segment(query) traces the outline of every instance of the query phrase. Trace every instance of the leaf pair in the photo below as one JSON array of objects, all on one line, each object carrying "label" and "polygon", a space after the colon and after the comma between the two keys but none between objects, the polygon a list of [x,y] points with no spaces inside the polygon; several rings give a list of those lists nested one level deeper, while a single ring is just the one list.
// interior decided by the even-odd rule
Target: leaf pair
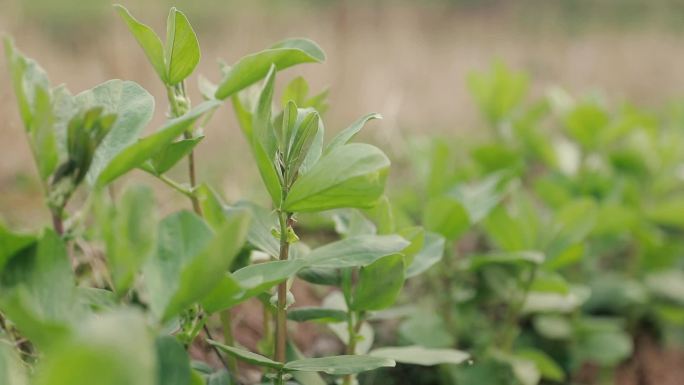
[{"label": "leaf pair", "polygon": [[397,235],[380,236],[370,235],[365,235],[334,242],[311,251],[307,256],[289,260],[267,262],[248,266],[230,274],[226,274],[221,282],[202,302],[205,310],[212,312],[229,308],[249,298],[253,297],[294,276],[301,270],[306,268],[331,269],[367,266],[389,255],[397,254],[407,247],[409,243]]},{"label": "leaf pair", "polygon": [[160,78],[167,86],[172,86],[181,82],[191,74],[199,62],[201,54],[199,44],[195,33],[185,15],[174,7],[170,10],[167,21],[166,45],[162,44],[161,39],[151,28],[135,19],[125,7],[117,4],[115,7],[142,48],[145,54]]},{"label": "leaf pair", "polygon": [[212,340],[207,340],[211,345],[217,347],[222,351],[246,362],[256,365],[277,370],[283,372],[322,372],[333,375],[345,375],[354,374],[383,367],[393,367],[397,364],[392,359],[380,357],[364,356],[360,355],[352,356],[335,356],[319,358],[308,358],[282,363],[274,361],[268,358],[246,350],[234,347],[224,345]]},{"label": "leaf pair", "polygon": [[[115,156],[107,165],[98,176],[96,185],[102,187],[136,167],[140,167],[153,173],[157,172],[153,164],[162,165],[161,170],[168,167],[183,158],[178,155],[184,153],[177,148],[170,150],[168,148],[175,146],[174,140],[184,132],[203,115],[219,106],[219,101],[207,101],[198,105],[186,114],[178,118],[170,120],[163,125],[157,132],[141,139],[126,148]],[[151,159],[153,165],[146,164]],[[171,150],[173,154],[165,153]],[[160,156],[165,158],[160,160]]]}]

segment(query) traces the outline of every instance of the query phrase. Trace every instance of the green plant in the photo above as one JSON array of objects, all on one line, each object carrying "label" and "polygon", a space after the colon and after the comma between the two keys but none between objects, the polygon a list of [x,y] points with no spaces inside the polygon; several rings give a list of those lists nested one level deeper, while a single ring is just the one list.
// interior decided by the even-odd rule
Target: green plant
[{"label": "green plant", "polygon": [[[443,235],[448,241],[440,268],[426,274],[433,281],[424,288],[439,295],[425,299],[418,311],[399,327],[400,338],[426,346],[466,348],[472,352],[476,364],[445,369],[444,382],[462,384],[479,383],[508,384],[512,379],[523,384],[566,380],[588,363],[598,366],[602,377],[609,379],[614,368],[634,352],[633,339],[647,332],[674,340],[681,325],[682,299],[653,285],[658,279],[676,287],[681,281],[681,258],[676,256],[682,241],[679,222],[666,213],[675,213],[682,186],[671,177],[683,158],[673,148],[681,144],[682,135],[672,128],[678,124],[665,114],[658,115],[629,106],[612,111],[595,99],[576,101],[557,88],[533,103],[526,104],[527,77],[496,62],[491,71],[472,74],[468,84],[490,130],[479,139],[465,138],[453,144],[442,139],[411,143],[412,160],[422,188],[395,195],[393,200],[400,208],[398,215]],[[426,309],[437,308],[441,317],[425,317]]]},{"label": "green plant", "polygon": [[[242,381],[236,358],[261,367],[274,384],[283,384],[292,377],[303,384],[323,382],[316,372],[345,376],[344,383],[353,384],[357,373],[404,362],[431,365],[438,362],[462,362],[466,353],[407,347],[361,352],[357,347],[360,331],[373,312],[392,306],[407,277],[419,274],[437,260],[442,250],[417,227],[396,231],[384,189],[390,161],[377,146],[349,142],[375,114],[366,115],[335,136],[325,145],[321,115],[327,108],[326,91],[310,97],[305,79],[296,77],[283,92],[282,112],[272,113],[276,72],[299,63],[322,62],[326,56],[313,41],[291,38],[222,68],[222,80],[215,85],[200,77],[200,88],[205,100],[193,108],[185,85],[200,60],[199,40],[185,15],[173,7],[169,12],[165,44],[148,26],[135,19],[123,6],[115,6],[167,90],[168,120],[152,135],[138,137],[153,115],[154,98],[135,82],[112,80],[72,97],[65,87],[51,88],[43,69],[20,53],[7,38],[5,49],[21,114],[53,221],[53,228],[24,234],[0,225],[0,339],[8,344],[0,352],[3,383],[68,384],[188,384]],[[244,200],[228,206],[210,186],[198,181],[194,151],[204,137],[203,128],[223,101],[230,98],[271,202],[272,210]],[[294,346],[288,344],[287,321],[345,321],[347,326],[346,355],[303,359]],[[333,210],[356,217],[359,225],[373,227],[371,232],[344,231],[342,239],[312,248],[299,241],[296,224],[299,215]],[[239,347],[232,333],[231,308],[257,297],[274,320],[274,336],[266,336],[260,355]],[[144,186],[127,186],[119,197],[113,183],[138,168],[189,199],[194,212],[178,211],[158,220],[153,190]],[[294,299],[288,288],[298,275],[313,282],[342,287],[346,310],[322,308],[288,310]],[[226,354],[225,370],[217,371],[190,360],[187,350],[197,344],[202,331],[220,359]],[[188,165],[187,184],[173,179],[167,173],[185,159]],[[219,312],[224,342],[216,341],[211,334],[211,318]],[[252,264],[249,256],[256,250],[271,256],[271,261]],[[250,100],[245,88],[260,87],[256,100]],[[71,202],[77,189],[83,190],[84,200]]]}]

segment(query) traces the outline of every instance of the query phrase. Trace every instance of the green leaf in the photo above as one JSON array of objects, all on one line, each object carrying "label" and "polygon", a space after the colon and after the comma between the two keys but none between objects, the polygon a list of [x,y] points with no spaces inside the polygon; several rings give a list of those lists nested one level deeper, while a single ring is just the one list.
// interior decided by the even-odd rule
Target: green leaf
[{"label": "green leaf", "polygon": [[110,205],[96,209],[98,224],[106,246],[108,266],[112,276],[115,290],[120,294],[124,294],[133,284],[135,276],[148,258],[153,254],[156,243],[156,229],[157,219],[153,191],[146,187],[140,186],[129,188],[125,191],[118,205]]},{"label": "green leaf", "polygon": [[53,344],[69,333],[71,325],[80,317],[83,309],[78,306],[73,275],[65,246],[61,238],[53,230],[46,230],[35,246],[24,249],[9,261],[0,275],[0,309],[7,318],[17,325],[20,332],[40,348]]},{"label": "green leaf", "polygon": [[47,180],[56,168],[58,160],[57,145],[54,130],[55,118],[49,91],[38,86],[35,90],[34,113],[31,126],[29,128],[29,135],[31,139],[31,144],[42,180]]},{"label": "green leaf", "polygon": [[292,260],[275,261],[256,264],[248,266],[236,271],[233,276],[241,286],[248,291],[243,295],[249,298],[262,292],[295,275],[301,268],[305,266],[305,262],[301,259],[296,259]]},{"label": "green leaf", "polygon": [[426,309],[419,309],[409,318],[402,323],[399,328],[399,335],[411,343],[429,348],[450,348],[454,343],[454,338],[452,334],[448,332],[445,324],[441,317],[433,311],[426,311]]},{"label": "green leaf", "polygon": [[303,359],[289,362],[284,365],[284,370],[289,371],[322,372],[332,375],[344,375],[353,374],[376,369],[382,367],[393,367],[397,364],[392,359],[360,355],[348,356],[336,356],[328,357]]},{"label": "green leaf", "polygon": [[118,154],[137,140],[140,133],[151,119],[154,111],[154,98],[143,88],[133,81],[110,80],[91,89],[80,93],[73,98],[78,108],[85,110],[95,107],[103,107],[103,114],[116,114],[116,119],[113,126],[97,148],[86,179],[92,185],[97,179],[98,175],[112,160]]},{"label": "green leaf", "polygon": [[158,238],[158,247],[156,255],[146,264],[144,272],[146,286],[149,293],[151,311],[159,318],[165,318],[171,299],[179,290],[179,281],[185,266],[190,263],[195,256],[200,254],[211,240],[212,234],[207,225],[196,215],[186,211],[182,211],[166,217],[159,223]]},{"label": "green leaf", "polygon": [[302,322],[313,321],[325,323],[336,322],[343,322],[347,320],[347,313],[341,310],[317,307],[301,307],[299,308],[293,308],[289,310],[287,315],[288,319],[298,322]]},{"label": "green leaf", "polygon": [[236,210],[214,234],[204,222],[194,214],[187,212],[180,212],[167,217],[160,223],[158,251],[156,257],[150,260],[145,269],[145,278],[149,293],[152,311],[160,320],[166,320],[194,303],[203,299],[220,283],[244,241],[247,232],[249,217],[247,210]]},{"label": "green leaf", "polygon": [[164,48],[160,39],[154,31],[148,26],[135,19],[125,7],[116,3],[114,6],[127,25],[130,31],[138,42],[145,54],[157,73],[164,83],[168,83],[168,77],[164,54]]},{"label": "green leaf", "polygon": [[27,130],[31,128],[35,109],[36,89],[41,88],[45,90],[49,89],[49,82],[45,71],[33,60],[24,56],[15,46],[11,38],[8,36],[4,38],[4,47],[15,95],[19,105],[19,109],[22,120]]},{"label": "green leaf", "polygon": [[534,363],[543,378],[553,381],[561,382],[565,380],[565,373],[561,367],[549,356],[547,354],[540,350],[529,348],[519,350],[515,351],[515,356]]},{"label": "green leaf", "polygon": [[35,235],[29,234],[16,233],[11,231],[0,221],[0,273],[1,273],[6,263],[17,253],[33,245],[37,241],[37,237]]},{"label": "green leaf", "polygon": [[232,274],[225,274],[221,281],[215,287],[202,301],[203,307],[210,313],[230,308],[246,300],[256,296],[268,290],[274,286],[294,276],[304,265],[301,259],[293,259],[295,260],[275,261],[250,265],[238,270]]},{"label": "green leaf", "polygon": [[429,200],[423,212],[423,225],[426,229],[440,234],[450,240],[455,240],[470,228],[470,222],[468,214],[462,205],[458,201],[451,197],[442,195]]},{"label": "green leaf", "polygon": [[27,371],[23,364],[10,347],[9,344],[0,344],[0,383],[7,385],[29,385]]},{"label": "green leaf", "polygon": [[274,83],[276,70],[273,65],[268,73],[262,89],[260,93],[256,109],[251,122],[251,131],[248,136],[251,146],[260,174],[265,186],[275,205],[279,205],[281,200],[281,194],[282,188],[279,173],[276,169],[275,158],[277,148],[276,139],[271,120],[271,114]]},{"label": "green leaf", "polygon": [[307,256],[298,260],[304,261],[308,267],[327,268],[340,268],[365,266],[370,264],[383,257],[401,252],[405,248],[409,245],[409,242],[399,236],[395,235],[376,236],[374,235],[364,235],[340,240],[312,250]]},{"label": "green leaf", "polygon": [[469,354],[465,352],[453,349],[432,349],[414,345],[416,346],[388,347],[375,349],[368,353],[372,356],[388,358],[392,359],[399,363],[420,365],[425,366],[432,366],[442,364],[460,364],[470,358]]},{"label": "green leaf", "polygon": [[208,101],[202,103],[183,116],[169,121],[156,133],[146,137],[127,147],[113,158],[99,175],[97,179],[96,185],[102,187],[129,171],[137,167],[141,166],[144,162],[153,157],[169,145],[191,125],[204,114],[221,104],[217,101]]},{"label": "green leaf", "polygon": [[489,357],[486,357],[471,364],[467,365],[449,366],[444,369],[448,371],[452,382],[461,385],[481,385],[485,384],[490,385],[524,385],[518,382],[509,363]]},{"label": "green leaf", "polygon": [[684,208],[684,199],[680,196],[674,196],[653,202],[646,207],[646,215],[648,219],[658,224],[665,226],[670,226],[678,228],[684,228],[684,220],[680,214]]},{"label": "green leaf", "polygon": [[232,307],[238,303],[255,296],[294,276],[301,270],[308,267],[321,268],[337,268],[362,266],[370,264],[379,258],[399,252],[407,246],[408,242],[399,236],[394,235],[390,236],[359,236],[332,243],[314,250],[305,257],[282,261],[273,261],[251,265],[236,271],[222,282],[203,302],[208,311],[212,312]]},{"label": "green leaf", "polygon": [[279,370],[284,367],[283,363],[277,362],[258,354],[239,348],[225,345],[211,339],[207,339],[207,342],[211,345],[226,353],[250,364]]},{"label": "green leaf", "polygon": [[[310,154],[310,151],[315,140],[318,135],[319,128],[321,127],[318,113],[314,111],[299,109],[297,111],[297,120],[294,126],[291,141],[287,149],[285,163],[288,170],[288,175],[290,179],[299,172],[303,163]],[[285,139],[289,141],[290,137]]]},{"label": "green leaf", "polygon": [[501,252],[477,255],[473,255],[464,262],[463,267],[472,271],[480,270],[480,268],[495,264],[518,265],[523,265],[528,264],[537,265],[543,263],[544,259],[544,254],[534,251],[522,251],[518,252]]},{"label": "green leaf", "polygon": [[537,292],[556,293],[565,295],[569,293],[570,289],[568,282],[559,274],[553,272],[539,271],[535,276],[533,281],[531,283],[529,290],[533,292]]},{"label": "green leaf", "polygon": [[[294,378],[299,384],[304,385],[325,385],[327,384],[321,377],[318,373],[312,372],[294,372],[292,374]],[[288,341],[286,352],[286,357],[288,361],[292,361],[304,358],[303,355],[291,341]]]},{"label": "green leaf", "polygon": [[512,71],[504,64],[500,62],[495,62],[487,73],[473,73],[469,75],[468,80],[469,89],[478,106],[485,117],[489,120],[490,124],[495,125],[502,121],[509,120],[516,108],[518,108],[527,92],[529,81],[525,74]]},{"label": "green leaf", "polygon": [[369,208],[375,205],[382,196],[390,162],[384,153],[376,147],[366,144],[353,143],[342,146],[324,155],[307,173],[296,180],[286,198],[282,209],[292,212],[320,211],[334,208],[351,207]]},{"label": "green leaf", "polygon": [[4,40],[5,50],[15,95],[19,106],[20,114],[29,138],[29,142],[36,165],[41,179],[46,183],[57,166],[59,160],[58,147],[55,131],[56,118],[49,82],[43,69],[33,60],[26,57],[16,49],[11,39],[7,36]]},{"label": "green leaf", "polygon": [[204,139],[204,136],[197,136],[197,137],[186,139],[182,139],[172,143],[154,156],[151,160],[152,165],[156,174],[160,175],[165,173],[182,160]]},{"label": "green leaf", "polygon": [[201,56],[199,44],[197,37],[186,16],[174,7],[170,9],[167,21],[167,34],[165,52],[167,79],[168,85],[174,85],[181,82],[191,74],[199,62]]},{"label": "green leaf", "polygon": [[190,381],[191,371],[188,355],[183,346],[174,336],[161,336],[156,338],[155,343],[157,359],[157,385],[188,385]]},{"label": "green leaf", "polygon": [[211,314],[221,310],[229,309],[239,303],[250,298],[245,288],[241,287],[231,273],[226,273],[210,292],[200,301],[203,308],[207,313]]},{"label": "green leaf", "polygon": [[426,232],[423,247],[416,255],[411,263],[406,270],[406,278],[410,278],[420,274],[426,271],[441,260],[443,256],[445,247],[445,239],[441,235],[434,233]]},{"label": "green leaf", "polygon": [[278,220],[275,212],[264,208],[248,201],[241,201],[235,206],[249,209],[252,215],[252,220],[248,234],[248,242],[255,248],[266,253],[273,258],[279,256],[279,241],[273,237],[271,230],[278,227]]},{"label": "green leaf", "polygon": [[288,102],[292,101],[301,108],[311,108],[317,111],[318,113],[323,114],[328,110],[329,106],[326,100],[329,92],[327,89],[314,96],[309,97],[309,86],[304,78],[300,76],[298,76],[291,81],[285,88],[282,93],[281,98],[282,107],[285,108]]},{"label": "green leaf", "polygon": [[650,273],[645,277],[645,283],[649,290],[657,297],[677,303],[684,306],[684,274],[682,271],[671,269],[672,270],[667,270]]},{"label": "green leaf", "polygon": [[610,118],[605,109],[593,102],[583,102],[573,107],[564,119],[567,130],[571,137],[577,141],[581,145],[586,148],[593,148],[599,144],[603,133],[602,131],[609,125]]},{"label": "green leaf", "polygon": [[367,266],[360,268],[359,277],[354,294],[351,309],[356,311],[369,310],[381,310],[391,306],[394,303],[402,288],[404,283],[404,260],[403,256],[399,254],[384,257]]},{"label": "green leaf", "polygon": [[213,230],[217,230],[225,223],[226,215],[226,210],[217,193],[206,183],[203,183],[195,189],[195,197],[199,200],[203,215],[204,218]]},{"label": "green leaf", "polygon": [[459,201],[467,212],[470,219],[471,224],[475,224],[487,217],[493,208],[497,206],[504,196],[502,190],[505,186],[505,172],[498,172],[490,175],[481,180],[470,183],[458,185],[449,191],[449,195],[453,197]]},{"label": "green leaf", "polygon": [[533,322],[534,328],[537,333],[546,338],[554,340],[566,340],[571,338],[573,330],[570,322],[567,318],[560,315],[550,315],[539,315],[534,317]]},{"label": "green leaf", "polygon": [[555,222],[559,230],[548,247],[547,253],[550,257],[548,263],[554,265],[554,257],[571,246],[584,241],[585,237],[589,234],[596,224],[598,208],[596,203],[591,199],[584,198],[573,201],[563,206],[556,214]]},{"label": "green leaf", "polygon": [[344,238],[346,238],[361,235],[376,234],[377,232],[375,224],[364,215],[360,210],[354,209],[347,209],[345,210],[340,210],[334,214],[332,218],[335,225],[335,231]]},{"label": "green leaf", "polygon": [[128,311],[120,311],[116,313],[102,314],[88,318],[77,330],[78,334],[58,345],[39,363],[33,383],[37,385],[89,385],[93,384],[106,385],[149,385],[155,383],[155,361],[152,338],[149,334],[144,317],[136,312]]},{"label": "green leaf", "polygon": [[308,84],[304,78],[300,76],[298,76],[291,81],[283,91],[281,98],[282,107],[285,108],[287,107],[288,103],[293,102],[297,105],[303,105],[306,100],[309,90]]},{"label": "green leaf", "polygon": [[307,282],[318,285],[337,286],[341,286],[341,275],[338,269],[333,269],[310,268],[303,268],[297,273],[297,277]]},{"label": "green leaf", "polygon": [[572,353],[578,364],[585,362],[591,362],[604,367],[613,367],[629,357],[633,351],[633,344],[631,336],[622,330],[612,327],[608,328],[602,327],[598,328],[594,325],[585,325],[579,335],[575,337]]},{"label": "green leaf", "polygon": [[325,149],[325,153],[328,153],[336,148],[346,144],[363,128],[368,121],[375,119],[382,119],[382,115],[375,113],[371,113],[362,117],[340,132],[332,139]]},{"label": "green leaf", "polygon": [[219,84],[215,96],[218,99],[226,99],[241,90],[255,83],[266,76],[272,64],[278,71],[301,63],[317,62],[321,62],[325,60],[325,55],[318,45],[311,41],[306,39],[289,39],[276,44],[270,48],[257,53],[246,56],[242,58],[230,68]]}]

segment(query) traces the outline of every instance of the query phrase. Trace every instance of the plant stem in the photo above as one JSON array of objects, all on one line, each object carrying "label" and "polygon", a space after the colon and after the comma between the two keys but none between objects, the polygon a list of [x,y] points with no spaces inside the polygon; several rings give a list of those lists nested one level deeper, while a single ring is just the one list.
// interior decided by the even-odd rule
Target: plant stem
[{"label": "plant stem", "polygon": [[[346,350],[346,355],[354,355],[356,350],[357,334],[357,325],[361,324],[360,320],[355,324],[354,320],[355,316],[354,311],[349,310],[347,323],[348,329],[348,342]],[[343,381],[343,385],[353,385],[355,377],[353,374],[349,374],[344,377]]]},{"label": "plant stem", "polygon": [[453,315],[455,304],[453,298],[453,287],[452,282],[454,279],[454,271],[452,262],[453,256],[451,245],[447,244],[444,253],[442,263],[444,268],[440,270],[440,280],[442,287],[442,316],[447,329],[456,341],[457,329]]},{"label": "plant stem", "polygon": [[502,343],[501,345],[505,351],[509,351],[512,347],[515,336],[515,327],[517,323],[519,315],[526,301],[532,284],[537,272],[537,265],[534,265],[525,283],[522,295],[517,302],[510,306],[508,313],[505,320],[504,327],[502,331]]},{"label": "plant stem", "polygon": [[[159,176],[163,181],[188,197],[191,201],[194,211],[198,216],[203,217],[203,213],[198,198],[193,192],[197,184],[196,177],[194,150],[191,150],[187,157],[188,159],[188,173],[190,188],[189,191],[163,175]],[[185,114],[189,108],[190,104],[185,94],[185,88],[182,82],[179,87],[175,88],[171,86],[167,86],[167,93],[172,117],[176,118]],[[229,309],[221,311],[220,315],[225,343],[230,346],[235,346],[234,337],[232,331],[232,316]],[[214,349],[218,357],[234,378],[238,379],[238,367],[236,359],[232,356],[228,356],[228,362],[224,361],[217,349]],[[192,138],[192,132],[185,131],[183,138],[188,139]],[[184,104],[179,103],[179,96],[184,99]],[[209,329],[205,327],[205,332],[210,335]],[[202,124],[206,124],[206,119]]]},{"label": "plant stem", "polygon": [[52,221],[53,223],[53,227],[56,233],[61,237],[64,233],[64,226],[61,214],[60,212],[53,210],[51,210]]},{"label": "plant stem", "polygon": [[[277,292],[276,334],[275,360],[279,362],[285,362],[286,356],[287,328],[286,320],[287,314],[287,280],[278,285]],[[289,256],[288,227],[292,215],[283,211],[279,212],[280,232],[280,247],[279,260],[287,260]]]},{"label": "plant stem", "polygon": [[[188,157],[188,172],[191,191],[196,187],[196,176],[195,165],[194,150],[191,150],[187,157]],[[195,195],[192,192],[189,196],[193,206],[193,210],[200,216],[203,216],[202,210],[199,201]],[[186,132],[184,136],[187,139],[191,138],[191,134]]]},{"label": "plant stem", "polygon": [[[229,346],[235,346],[235,341],[232,329],[232,315],[229,308],[220,313],[220,317],[223,331],[224,343]],[[239,376],[238,366],[236,358],[232,355],[228,355],[227,359],[227,363],[228,369],[233,377],[237,379]]]},{"label": "plant stem", "polygon": [[160,180],[178,192],[186,196],[186,197],[191,198],[193,194],[192,191],[175,181],[164,175],[156,175]]}]

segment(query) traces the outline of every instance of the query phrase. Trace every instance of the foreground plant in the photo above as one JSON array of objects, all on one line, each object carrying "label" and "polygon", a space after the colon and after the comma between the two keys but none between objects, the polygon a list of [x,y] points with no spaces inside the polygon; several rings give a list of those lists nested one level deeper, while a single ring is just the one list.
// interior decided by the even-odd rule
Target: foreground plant
[{"label": "foreground plant", "polygon": [[[35,384],[187,384],[241,381],[235,357],[266,368],[275,384],[283,384],[292,377],[304,384],[323,381],[315,372],[346,376],[344,382],[351,384],[356,373],[395,365],[394,352],[365,355],[355,348],[368,313],[392,305],[407,275],[425,270],[434,259],[434,247],[421,259],[423,240],[420,228],[394,233],[384,189],[390,163],[385,153],[372,145],[349,142],[376,113],[361,118],[324,145],[324,127],[320,117],[327,107],[326,91],[310,97],[305,80],[295,78],[284,91],[282,113],[272,114],[275,72],[300,63],[321,62],[326,57],[316,44],[306,39],[290,39],[239,60],[233,66],[222,68],[223,79],[216,85],[200,78],[200,89],[206,100],[192,108],[185,85],[200,59],[199,42],[185,15],[173,7],[169,12],[165,45],[149,27],[136,20],[123,6],[115,6],[165,86],[169,108],[168,119],[154,134],[140,138],[139,134],[153,116],[154,98],[134,82],[112,80],[73,97],[64,87],[51,88],[42,69],[18,52],[8,39],[5,48],[20,109],[53,220],[53,229],[35,233],[17,233],[0,224],[0,340],[7,343],[0,351],[0,379],[12,385],[26,383],[28,377]],[[209,185],[197,181],[194,150],[204,137],[203,127],[223,100],[231,99],[269,196],[272,210],[245,201],[227,206]],[[287,318],[301,320],[302,310],[287,316],[294,299],[288,289],[298,274],[310,277],[312,270],[345,277],[339,282],[348,307],[344,313],[348,332],[346,356],[302,358],[288,339]],[[357,234],[347,233],[344,239],[311,249],[299,241],[295,226],[299,215],[343,208],[364,208],[383,220],[382,231]],[[236,346],[230,310],[239,303],[257,297],[274,319],[275,329],[260,356]],[[194,212],[178,211],[158,221],[153,192],[145,186],[126,187],[119,197],[113,184],[134,169],[141,169],[190,199]],[[187,352],[204,329],[210,344],[230,355],[225,370],[216,371],[199,364],[192,365]],[[207,322],[214,313],[220,313],[224,342],[213,341]],[[166,173],[186,158],[188,165],[188,185],[174,180]],[[87,192],[85,201],[72,212],[66,207],[80,186]],[[274,261],[252,264],[247,255],[256,250],[267,253]],[[242,91],[263,80],[257,100],[250,101]]]}]

